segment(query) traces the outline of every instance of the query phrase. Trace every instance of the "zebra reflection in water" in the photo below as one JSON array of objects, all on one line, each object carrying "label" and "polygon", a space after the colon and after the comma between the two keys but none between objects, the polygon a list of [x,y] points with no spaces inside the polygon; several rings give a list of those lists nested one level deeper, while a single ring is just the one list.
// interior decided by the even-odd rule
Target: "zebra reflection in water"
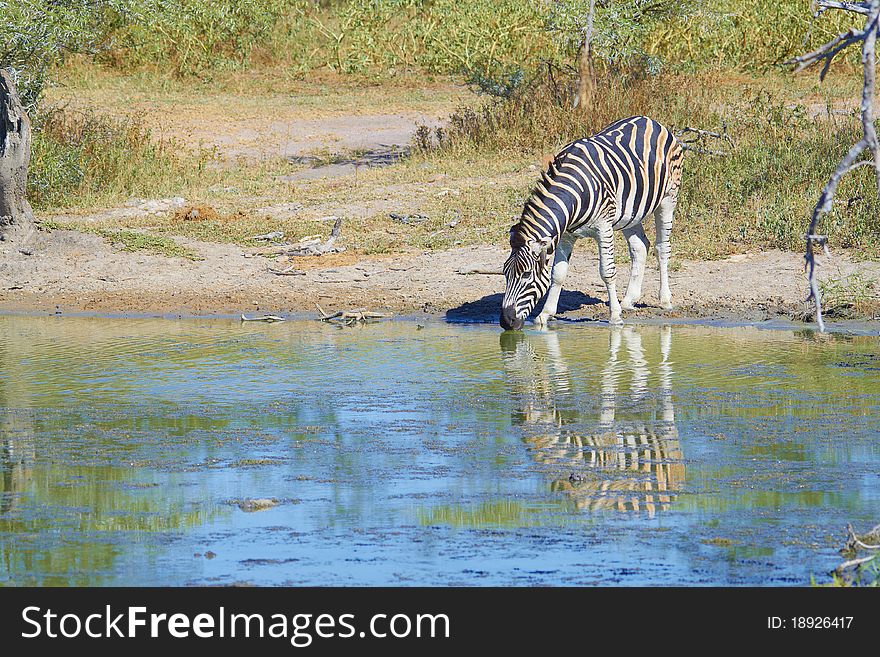
[{"label": "zebra reflection in water", "polygon": [[665,326],[659,330],[659,361],[656,365],[657,378],[652,381],[650,361],[645,356],[640,329],[633,327],[611,329],[609,337],[608,357],[601,371],[598,408],[591,413],[578,408],[579,398],[573,387],[573,378],[560,349],[559,334],[555,332],[529,335],[505,332],[500,339],[508,381],[519,406],[512,416],[514,425],[521,426],[531,455],[552,479],[551,490],[563,492],[582,510],[646,511],[651,517],[658,511],[668,510],[684,480],[685,468],[675,421],[672,394],[673,369],[669,358],[672,336],[671,327]]}]

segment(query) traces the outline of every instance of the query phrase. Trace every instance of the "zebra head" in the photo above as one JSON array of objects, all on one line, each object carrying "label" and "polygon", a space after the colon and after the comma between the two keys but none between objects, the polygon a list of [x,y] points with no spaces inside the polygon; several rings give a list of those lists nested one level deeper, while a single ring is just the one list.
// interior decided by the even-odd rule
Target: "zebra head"
[{"label": "zebra head", "polygon": [[512,228],[510,235],[511,253],[503,267],[506,283],[499,324],[506,330],[521,330],[526,318],[550,286],[554,241],[549,237],[531,238],[522,234],[518,225]]}]

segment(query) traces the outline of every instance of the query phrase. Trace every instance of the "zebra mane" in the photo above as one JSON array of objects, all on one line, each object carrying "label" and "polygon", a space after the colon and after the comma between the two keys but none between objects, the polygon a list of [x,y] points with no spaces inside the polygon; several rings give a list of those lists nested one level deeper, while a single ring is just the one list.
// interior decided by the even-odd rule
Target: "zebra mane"
[{"label": "zebra mane", "polygon": [[[516,224],[511,228],[511,236],[518,234],[522,239],[522,246],[531,238],[544,237],[549,237],[555,240],[559,238],[558,232],[540,233],[534,230],[538,226],[545,227],[546,222],[541,220],[544,216],[537,200],[546,205],[548,190],[553,187],[556,182],[555,178],[558,174],[558,167],[562,160],[568,152],[570,144],[553,156],[546,168],[541,168],[540,179],[536,182],[524,204],[522,213]],[[529,221],[528,216],[530,213],[540,221]]]}]

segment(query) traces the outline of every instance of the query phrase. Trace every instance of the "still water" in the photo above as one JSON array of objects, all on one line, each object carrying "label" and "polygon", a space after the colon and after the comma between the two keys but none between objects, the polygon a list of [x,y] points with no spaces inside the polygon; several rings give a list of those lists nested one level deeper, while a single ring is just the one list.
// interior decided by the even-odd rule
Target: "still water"
[{"label": "still water", "polygon": [[191,585],[249,583],[260,585],[670,585],[787,585],[823,581],[838,562],[846,522],[865,529],[880,520],[880,355],[877,337],[816,336],[809,332],[690,326],[598,326],[569,324],[544,332],[502,333],[494,326],[397,321],[341,329],[308,320],[268,325],[225,320],[111,319],[0,316],[0,585]]}]

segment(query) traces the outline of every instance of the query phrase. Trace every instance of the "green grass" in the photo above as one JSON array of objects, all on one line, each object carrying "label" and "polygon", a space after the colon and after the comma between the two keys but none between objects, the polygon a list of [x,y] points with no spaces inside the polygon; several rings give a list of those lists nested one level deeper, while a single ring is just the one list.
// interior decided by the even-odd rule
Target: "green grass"
[{"label": "green grass", "polygon": [[[278,63],[301,75],[327,66],[345,74],[387,77],[414,70],[435,73],[475,73],[496,78],[519,70],[534,71],[547,61],[559,64],[572,61],[571,40],[546,29],[552,12],[543,0],[477,0],[466,3],[449,0],[342,0],[330,3],[307,0],[185,0],[160,6],[153,0],[127,0],[136,11],[113,26],[108,40],[110,48],[101,52],[101,61],[123,71],[148,67],[169,70],[180,76],[214,77],[219,72]],[[844,12],[829,11],[814,24],[809,0],[720,0],[685,17],[662,21],[652,30],[621,31],[617,51],[635,49],[663,61],[668,70],[694,70],[710,68],[768,69],[803,51],[811,50],[858,21]],[[600,6],[598,30],[600,37],[621,27],[612,10],[607,19]]]},{"label": "green grass", "polygon": [[820,282],[820,290],[824,313],[830,318],[847,318],[868,316],[880,310],[880,297],[876,287],[877,281],[873,278],[869,278],[859,273],[855,273],[848,276],[832,277]]},{"label": "green grass", "polygon": [[208,166],[214,154],[208,152],[191,152],[173,141],[156,140],[140,116],[113,117],[92,109],[78,110],[59,107],[40,110],[35,116],[32,152],[28,181],[28,196],[35,209],[61,209],[109,205],[132,196],[154,197],[168,195],[192,184],[205,185],[220,180],[217,171]]},{"label": "green grass", "polygon": [[[640,113],[655,118],[675,131],[687,126],[728,132],[736,146],[723,145],[729,154],[721,157],[687,153],[674,235],[677,253],[697,258],[715,258],[757,247],[801,250],[805,223],[829,175],[851,144],[860,139],[860,125],[856,113],[840,114],[841,106],[852,107],[855,102],[832,94],[845,92],[851,81],[843,80],[838,88],[813,86],[802,78],[791,82],[775,74],[752,78],[721,73],[705,73],[698,76],[671,75],[622,83],[602,82],[595,107],[589,112],[572,111],[568,97],[549,76],[513,98],[460,109],[442,135],[426,152],[432,157],[491,159],[552,154],[569,141],[591,133],[621,117]],[[872,257],[880,253],[875,237],[880,227],[880,203],[869,171],[863,168],[846,177],[838,189],[838,201],[820,228],[834,246],[857,249]],[[706,144],[718,150],[722,145]]]},{"label": "green grass", "polygon": [[177,257],[195,261],[202,259],[195,252],[180,245],[169,237],[152,235],[136,231],[124,229],[113,229],[99,228],[87,232],[95,232],[123,250],[132,252],[139,251],[170,257]]}]

